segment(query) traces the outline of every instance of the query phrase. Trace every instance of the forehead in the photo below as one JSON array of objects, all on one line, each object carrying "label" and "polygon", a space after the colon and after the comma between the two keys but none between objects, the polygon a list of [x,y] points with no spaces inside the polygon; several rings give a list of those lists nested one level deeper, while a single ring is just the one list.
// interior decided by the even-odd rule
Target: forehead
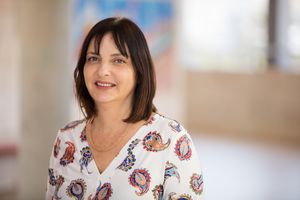
[{"label": "forehead", "polygon": [[[102,35],[94,36],[91,40],[88,47],[87,52],[92,52],[97,54],[100,55],[100,53],[102,54],[106,52],[113,51],[112,53],[119,53],[127,58],[130,58],[130,55],[128,47],[125,41],[123,41],[123,43],[120,42],[118,36],[113,35],[111,32],[109,32]],[[101,53],[100,51],[101,49]]]},{"label": "forehead", "polygon": [[97,52],[102,48],[100,47],[106,46],[110,46],[110,47],[118,50],[117,45],[116,45],[111,33],[106,33],[108,34],[103,35],[103,37],[101,38],[98,36],[93,37],[90,42],[88,48],[89,52],[90,51],[92,50]]}]

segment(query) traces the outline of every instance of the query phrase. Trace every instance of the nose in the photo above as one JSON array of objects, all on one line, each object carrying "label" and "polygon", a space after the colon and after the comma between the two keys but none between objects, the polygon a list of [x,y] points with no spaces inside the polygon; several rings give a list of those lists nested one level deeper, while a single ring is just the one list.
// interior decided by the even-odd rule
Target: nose
[{"label": "nose", "polygon": [[110,66],[108,62],[103,61],[99,64],[98,69],[97,71],[99,76],[110,76],[111,72],[110,71]]}]

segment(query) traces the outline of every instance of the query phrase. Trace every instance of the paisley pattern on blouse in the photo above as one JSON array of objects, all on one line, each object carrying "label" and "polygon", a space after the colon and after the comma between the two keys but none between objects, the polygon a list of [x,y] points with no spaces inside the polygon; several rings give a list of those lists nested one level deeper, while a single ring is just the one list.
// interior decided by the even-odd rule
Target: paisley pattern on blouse
[{"label": "paisley pattern on blouse", "polygon": [[58,192],[60,188],[64,182],[65,181],[63,176],[60,175],[56,176],[55,177],[53,169],[50,169],[49,167],[48,171],[49,179],[49,183],[50,185],[55,187],[55,190],[53,196],[54,199],[60,199],[62,198],[58,196]]},{"label": "paisley pattern on blouse", "polygon": [[202,200],[203,194],[203,179],[201,173],[201,166],[196,154],[190,135],[181,124],[176,121],[163,116],[159,114],[155,114],[133,135],[131,140],[127,142],[128,145],[121,148],[117,155],[112,160],[105,171],[101,172],[98,171],[88,141],[87,143],[86,120],[79,120],[68,124],[58,132],[50,157],[46,196],[46,200],[81,200],[85,199],[90,200],[130,200],[134,199],[175,200]]},{"label": "paisley pattern on blouse", "polygon": [[81,173],[84,167],[87,171],[89,175],[90,174],[93,173],[89,171],[87,167],[89,163],[93,160],[92,154],[90,148],[87,146],[83,148],[80,152],[82,157],[81,158],[79,161],[80,165],[80,169]]},{"label": "paisley pattern on blouse", "polygon": [[63,166],[65,166],[70,163],[72,163],[74,159],[75,147],[74,143],[68,141],[64,143],[68,145],[66,149],[65,150],[64,154],[61,158],[60,160],[60,164]]},{"label": "paisley pattern on blouse", "polygon": [[77,125],[81,124],[84,120],[76,120],[78,121],[74,121],[68,124],[64,127],[59,130],[62,132],[63,132],[67,130],[74,129]]},{"label": "paisley pattern on blouse", "polygon": [[69,197],[72,197],[76,199],[76,200],[80,200],[84,199],[84,195],[86,191],[87,187],[86,184],[83,179],[79,179],[71,181],[70,185],[67,187],[66,191]]},{"label": "paisley pattern on blouse", "polygon": [[165,144],[163,143],[161,135],[156,131],[151,131],[153,132],[150,132],[144,137],[143,142],[144,149],[148,150],[146,151],[158,152],[156,151],[161,151],[167,148],[170,144],[171,140],[169,138],[168,140]]},{"label": "paisley pattern on blouse", "polygon": [[175,149],[175,152],[178,157],[181,161],[190,159],[190,158],[192,154],[191,143],[189,138],[185,135],[183,136],[177,141]]},{"label": "paisley pattern on blouse", "polygon": [[96,193],[94,197],[90,197],[92,196],[91,194],[88,198],[88,200],[109,200],[109,199],[113,193],[111,186],[111,184],[110,183],[106,183],[101,186],[101,183],[100,183],[97,189]]},{"label": "paisley pattern on blouse", "polygon": [[171,120],[173,121],[170,121],[168,125],[170,126],[173,131],[177,133],[181,131],[182,131],[182,127],[181,126],[176,120]]},{"label": "paisley pattern on blouse", "polygon": [[175,177],[179,180],[177,181],[180,182],[180,176],[178,172],[177,168],[174,164],[169,162],[168,160],[165,167],[164,182],[170,177]]},{"label": "paisley pattern on blouse", "polygon": [[83,142],[87,141],[86,130],[86,126],[81,133],[80,135],[80,139],[82,143]]},{"label": "paisley pattern on blouse", "polygon": [[153,194],[155,200],[163,200],[163,194],[164,192],[163,185],[159,184],[161,185],[154,186],[156,187],[152,190]]},{"label": "paisley pattern on blouse", "polygon": [[57,137],[53,150],[53,154],[56,159],[59,153],[61,140],[58,138]]},{"label": "paisley pattern on blouse", "polygon": [[145,122],[144,125],[148,126],[149,125],[154,124],[152,123],[156,120],[155,119],[152,115],[152,117],[149,118],[151,119],[147,119],[149,120]]},{"label": "paisley pattern on blouse", "polygon": [[132,141],[127,150],[128,152],[128,154],[121,164],[116,168],[127,172],[129,170],[133,168],[131,167],[133,167],[136,160],[134,153],[133,155],[133,150],[141,140],[140,139],[136,139]]},{"label": "paisley pattern on blouse", "polygon": [[139,190],[134,192],[139,196],[140,196],[148,192],[150,184],[150,175],[146,169],[135,169],[129,178],[129,181],[131,185]]},{"label": "paisley pattern on blouse", "polygon": [[203,191],[203,176],[198,174],[194,173],[191,178],[190,183],[192,189],[196,194],[200,195]]},{"label": "paisley pattern on blouse", "polygon": [[177,195],[175,192],[171,192],[168,196],[168,200],[192,200],[192,197],[190,195],[186,194]]}]

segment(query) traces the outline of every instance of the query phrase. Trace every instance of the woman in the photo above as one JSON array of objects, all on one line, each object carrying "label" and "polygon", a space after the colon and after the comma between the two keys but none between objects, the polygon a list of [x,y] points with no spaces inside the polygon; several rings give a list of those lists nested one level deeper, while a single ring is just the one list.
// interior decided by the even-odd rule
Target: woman
[{"label": "woman", "polygon": [[190,136],[180,124],[157,113],[153,101],[155,90],[155,76],[153,64],[145,38],[139,27],[127,18],[107,18],[97,23],[90,31],[84,40],[77,66],[74,72],[77,99],[85,116],[84,120],[72,122],[61,129],[58,133],[50,160],[46,199],[112,199],[117,200],[126,199],[202,199],[203,183],[199,161]]}]

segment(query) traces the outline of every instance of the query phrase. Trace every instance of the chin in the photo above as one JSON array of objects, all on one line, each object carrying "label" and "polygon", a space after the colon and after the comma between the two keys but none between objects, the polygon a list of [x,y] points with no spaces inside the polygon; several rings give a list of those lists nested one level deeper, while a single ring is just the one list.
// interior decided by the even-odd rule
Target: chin
[{"label": "chin", "polygon": [[103,98],[99,99],[95,99],[96,104],[98,104],[109,103],[114,101],[114,99],[106,98]]}]

